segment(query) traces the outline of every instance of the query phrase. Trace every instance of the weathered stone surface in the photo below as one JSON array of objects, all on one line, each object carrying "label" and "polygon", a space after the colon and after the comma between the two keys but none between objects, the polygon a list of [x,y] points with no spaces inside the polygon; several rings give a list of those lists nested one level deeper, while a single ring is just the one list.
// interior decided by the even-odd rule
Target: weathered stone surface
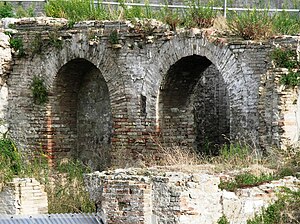
[{"label": "weathered stone surface", "polygon": [[[181,30],[177,32],[170,31],[163,25],[156,21],[137,22],[87,21],[78,23],[72,28],[67,28],[67,21],[63,19],[43,18],[19,19],[15,24],[17,32],[11,37],[22,39],[25,53],[23,57],[15,55],[11,69],[7,69],[9,76],[7,84],[9,90],[3,89],[3,107],[9,110],[3,112],[12,135],[24,151],[42,147],[53,158],[60,158],[73,155],[80,158],[95,169],[103,169],[108,163],[126,155],[125,165],[132,164],[139,158],[152,160],[157,149],[157,140],[164,147],[178,146],[189,148],[193,147],[203,152],[207,140],[212,145],[225,143],[225,139],[245,141],[258,148],[268,149],[273,146],[282,147],[298,141],[293,137],[298,129],[297,117],[293,113],[298,97],[289,90],[283,93],[276,77],[279,73],[274,69],[269,56],[274,46],[288,45],[295,49],[299,48],[299,37],[284,37],[262,42],[239,41],[219,40],[211,30]],[[34,76],[42,78],[49,92],[49,102],[44,105],[34,105],[32,97],[31,86]],[[121,49],[113,49],[110,40],[110,34],[117,29]]]},{"label": "weathered stone surface", "polygon": [[42,185],[33,178],[15,178],[11,181],[3,186],[0,192],[0,215],[3,214],[9,215],[22,214],[30,215],[33,214],[43,214],[48,213],[48,205],[47,194],[44,190],[44,186]]},{"label": "weathered stone surface", "polygon": [[7,132],[8,128],[7,118],[8,102],[8,89],[7,80],[8,76],[11,71],[12,59],[11,49],[9,45],[9,36],[4,34],[0,31],[0,133],[1,135]]},{"label": "weathered stone surface", "polygon": [[203,223],[212,224],[216,223],[223,214],[233,223],[239,224],[246,223],[247,219],[251,218],[263,208],[276,200],[276,195],[282,186],[287,187],[295,191],[299,185],[300,181],[293,177],[287,177],[283,179],[264,184],[257,187],[241,189],[236,192],[229,192],[218,188],[220,181],[220,174],[208,174],[203,171],[198,171],[196,166],[193,172],[173,172],[157,168],[141,169],[134,168],[128,169],[120,169],[113,171],[98,172],[85,175],[85,182],[92,199],[95,201],[98,206],[99,211],[105,214],[107,223],[142,224],[154,224],[158,223],[179,224],[196,224]]}]

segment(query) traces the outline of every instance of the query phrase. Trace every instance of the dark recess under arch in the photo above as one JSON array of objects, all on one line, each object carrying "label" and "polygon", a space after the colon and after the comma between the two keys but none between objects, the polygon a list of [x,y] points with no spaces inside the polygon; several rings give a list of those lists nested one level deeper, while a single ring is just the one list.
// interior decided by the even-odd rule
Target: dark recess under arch
[{"label": "dark recess under arch", "polygon": [[205,57],[197,55],[190,55],[192,56],[183,57],[170,67],[161,84],[159,96],[159,124],[163,139],[164,145],[169,146],[178,145],[182,147],[194,147],[199,153],[217,155],[219,146],[226,142],[226,137],[229,137],[230,132],[229,115],[229,102],[227,89],[223,77],[212,62]]},{"label": "dark recess under arch", "polygon": [[102,170],[109,164],[110,160],[109,156],[111,144],[112,126],[112,118],[109,92],[106,82],[98,68],[90,62],[84,59],[75,59],[62,66],[58,73],[54,85],[52,94],[50,97],[50,103],[52,110],[52,127],[53,137],[52,141],[54,155],[60,158],[71,156],[80,160],[91,167],[94,170]]}]

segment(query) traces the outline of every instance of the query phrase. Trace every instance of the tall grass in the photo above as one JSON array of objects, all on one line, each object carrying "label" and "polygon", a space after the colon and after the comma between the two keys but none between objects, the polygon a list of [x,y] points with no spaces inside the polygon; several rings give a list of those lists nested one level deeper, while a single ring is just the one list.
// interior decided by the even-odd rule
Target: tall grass
[{"label": "tall grass", "polygon": [[0,18],[10,17],[14,17],[13,8],[11,4],[9,3],[4,2],[0,2]]},{"label": "tall grass", "polygon": [[270,16],[269,15],[267,10],[263,11],[259,11],[255,9],[253,11],[249,10],[245,12],[237,13],[238,12],[230,14],[228,20],[228,26],[231,31],[236,35],[242,37],[242,38],[247,40],[264,39],[268,37],[272,34],[272,20]]},{"label": "tall grass", "polygon": [[48,195],[48,203],[49,213],[65,213],[69,212],[73,213],[82,212],[95,212],[95,207],[94,203],[90,201],[88,193],[84,190],[83,173],[91,171],[76,160],[68,160],[61,163],[56,167],[49,168],[48,163],[48,157],[40,150],[33,151],[30,155],[25,152],[21,153],[10,138],[2,138],[0,141],[0,183],[9,182],[14,177],[31,177],[36,179],[45,186],[45,189]]},{"label": "tall grass", "polygon": [[285,11],[281,12],[279,12],[274,15],[272,21],[273,30],[274,32],[279,34],[294,35],[300,33],[300,19],[299,15],[290,13]]},{"label": "tall grass", "polygon": [[[103,5],[99,1],[96,7],[88,0],[49,0],[45,7],[47,16],[66,18],[74,22],[84,20],[102,20],[106,19],[110,20],[125,19],[132,20],[136,18],[141,19],[148,18],[160,20],[170,26],[171,30],[175,30],[179,26],[205,28],[213,26],[218,12],[211,7],[218,5],[218,1],[212,1],[205,5],[202,4],[200,0],[193,0],[185,2],[188,7],[186,10],[172,9],[164,7],[159,10],[152,9],[147,2],[142,6],[127,6],[124,0],[120,0],[120,6],[115,6]],[[298,16],[287,12],[279,12],[272,15],[268,10],[260,11],[256,9],[243,12],[237,12],[229,13],[227,20],[228,26],[234,35],[239,36],[247,40],[265,39],[274,34],[288,34],[292,35],[300,33],[300,20]]]},{"label": "tall grass", "polygon": [[62,18],[66,18],[70,20],[75,22],[83,20],[87,20],[100,19],[98,20],[108,19],[109,17],[108,11],[101,5],[103,4],[98,4],[98,7],[96,7],[88,0],[71,0],[67,1],[63,0],[49,0],[45,6],[45,11],[47,16]]},{"label": "tall grass", "polygon": [[48,210],[49,208],[49,213],[79,213],[84,212],[88,213],[95,212],[95,204],[90,200],[89,195],[84,186],[83,175],[84,173],[91,172],[89,168],[85,166],[80,162],[76,160],[65,160],[60,163],[56,168],[52,176],[52,183],[47,186],[48,199],[49,203]]},{"label": "tall grass", "polygon": [[207,28],[212,27],[214,23],[214,19],[216,18],[217,14],[217,12],[212,8],[214,3],[213,2],[209,2],[208,4],[204,6],[201,2],[200,0],[190,0],[192,1],[188,1],[188,9],[186,12],[185,25],[189,27]]}]

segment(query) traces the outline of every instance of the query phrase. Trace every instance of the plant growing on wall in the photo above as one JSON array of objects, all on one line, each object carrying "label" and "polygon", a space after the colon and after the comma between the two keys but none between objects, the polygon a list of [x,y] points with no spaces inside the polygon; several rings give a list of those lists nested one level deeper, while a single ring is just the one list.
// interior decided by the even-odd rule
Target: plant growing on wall
[{"label": "plant growing on wall", "polygon": [[18,38],[11,37],[9,41],[10,45],[15,51],[19,57],[21,57],[25,55],[25,53],[22,39],[17,37]]},{"label": "plant growing on wall", "polygon": [[217,224],[230,224],[230,223],[225,215],[224,215],[222,216],[218,219],[218,220]]},{"label": "plant growing on wall", "polygon": [[52,32],[51,32],[47,35],[49,35],[49,41],[50,45],[58,49],[62,49],[62,43],[63,45],[62,39],[59,35],[58,31],[54,31]]},{"label": "plant growing on wall", "polygon": [[44,85],[44,81],[41,79],[35,76],[33,79],[31,86],[31,87],[33,98],[34,103],[38,105],[41,105],[45,104],[48,100],[48,94],[46,86]]},{"label": "plant growing on wall", "polygon": [[300,66],[300,62],[298,61],[297,60],[297,56],[296,52],[290,49],[285,49],[277,48],[272,52],[271,57],[277,67],[286,68],[288,69],[288,73],[283,75],[280,79],[280,83],[287,86],[296,86],[300,84],[300,70],[299,72]]},{"label": "plant growing on wall", "polygon": [[114,30],[110,33],[109,38],[109,42],[112,44],[119,44],[119,35],[117,30]]},{"label": "plant growing on wall", "polygon": [[119,42],[119,34],[117,30],[113,30],[110,34],[108,38],[109,38],[109,42],[111,43],[113,49],[118,49],[122,48],[122,46]]}]

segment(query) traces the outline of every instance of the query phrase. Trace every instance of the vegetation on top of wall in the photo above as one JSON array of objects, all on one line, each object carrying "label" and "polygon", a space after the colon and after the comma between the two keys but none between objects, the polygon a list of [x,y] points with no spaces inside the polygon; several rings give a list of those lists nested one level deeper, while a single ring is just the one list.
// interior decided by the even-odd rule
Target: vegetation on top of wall
[{"label": "vegetation on top of wall", "polygon": [[33,97],[33,99],[34,103],[38,105],[42,105],[46,103],[48,100],[48,92],[46,86],[44,84],[44,80],[43,80],[40,78],[35,76],[32,81],[31,85],[31,89]]},{"label": "vegetation on top of wall", "polygon": [[12,5],[10,3],[4,2],[0,2],[0,18],[11,17],[13,17],[14,16],[13,9]]},{"label": "vegetation on top of wall", "polygon": [[300,19],[299,15],[290,13],[285,11],[281,12],[279,12],[275,14],[272,18],[273,31],[278,34],[295,35],[299,34],[300,32]]},{"label": "vegetation on top of wall", "polygon": [[[287,188],[283,188],[281,192],[278,195],[278,199],[272,204],[267,207],[262,209],[260,213],[256,213],[253,218],[247,220],[247,224],[278,224],[295,223],[299,223],[300,213],[299,214],[300,200],[300,190],[293,191]],[[218,224],[228,224],[230,223],[225,215],[224,215],[218,220]]]},{"label": "vegetation on top of wall", "polygon": [[31,5],[29,8],[25,9],[20,5],[18,5],[15,9],[10,3],[4,2],[0,2],[0,18],[14,17],[18,18],[27,17],[31,17],[35,16],[34,9],[34,5]]},{"label": "vegetation on top of wall", "polygon": [[31,177],[36,179],[45,186],[45,189],[48,195],[48,205],[49,213],[79,213],[84,212],[86,213],[95,212],[95,207],[94,202],[90,201],[88,192],[84,189],[83,174],[91,171],[81,163],[75,160],[67,160],[60,163],[56,166],[48,167],[48,156],[38,149],[31,152],[34,152],[29,155],[24,152],[21,153],[16,146],[12,139],[4,137],[0,139],[0,183],[6,183],[10,181],[15,177]]},{"label": "vegetation on top of wall", "polygon": [[[72,21],[76,21],[94,19],[102,20],[105,19],[113,20],[120,19],[127,19],[131,20],[136,18],[141,19],[146,18],[150,19],[152,18],[160,20],[168,24],[173,31],[179,26],[206,28],[213,26],[215,18],[217,17],[217,11],[212,9],[212,5],[218,5],[218,1],[212,1],[204,7],[199,0],[188,1],[187,4],[188,8],[186,10],[180,9],[171,9],[167,7],[163,7],[158,10],[152,8],[146,3],[144,7],[138,6],[126,6],[124,0],[118,1],[122,4],[118,6],[105,6],[100,3],[96,6],[91,6],[89,1],[85,0],[86,1],[73,0],[69,1],[59,0],[49,0],[46,5],[46,12],[48,16],[57,17],[62,17],[67,18]],[[227,20],[229,29],[236,35],[248,40],[263,39],[275,34],[296,34],[300,32],[300,18],[296,15],[284,11],[271,14],[268,10],[260,11],[255,9],[237,13],[228,13],[228,19]]]},{"label": "vegetation on top of wall", "polygon": [[220,185],[219,183],[219,188],[222,189],[224,189],[230,191],[236,191],[237,189],[251,187],[258,186],[262,184],[273,180],[277,178],[273,175],[269,174],[262,174],[259,176],[254,175],[246,172],[246,173],[239,174],[234,177],[234,180],[230,181],[221,181]]},{"label": "vegetation on top of wall", "polygon": [[213,8],[214,2],[212,1],[207,4],[204,8],[203,5],[200,0],[191,0],[193,1],[188,1],[188,9],[185,13],[185,25],[189,27],[207,28],[212,27],[214,23],[214,19],[215,19],[217,15],[217,11],[213,10]]},{"label": "vegetation on top of wall", "polygon": [[236,35],[248,40],[264,39],[270,36],[270,35],[272,31],[272,18],[268,15],[268,11],[259,11],[255,9],[252,11],[249,10],[244,12],[238,13],[233,13],[229,14],[228,22],[228,26],[231,31]]},{"label": "vegetation on top of wall", "polygon": [[300,63],[297,59],[297,55],[295,50],[287,49],[277,48],[272,52],[271,57],[274,62],[276,67],[284,68],[288,68],[288,73],[281,76],[280,81],[281,84],[288,86],[296,86],[300,84]]}]

